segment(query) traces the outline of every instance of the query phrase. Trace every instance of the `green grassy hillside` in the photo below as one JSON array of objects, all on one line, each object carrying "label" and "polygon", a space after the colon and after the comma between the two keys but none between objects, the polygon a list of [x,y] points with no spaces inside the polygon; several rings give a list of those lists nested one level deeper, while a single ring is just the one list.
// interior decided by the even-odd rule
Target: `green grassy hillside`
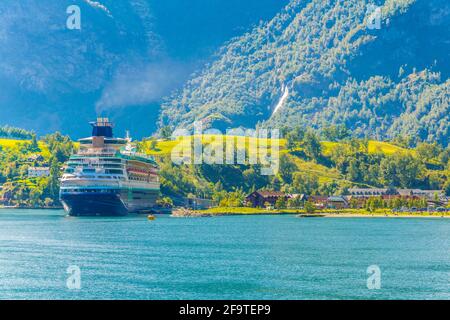
[{"label": "green grassy hillside", "polygon": [[[385,179],[381,179],[381,171],[389,171],[389,165],[400,166],[403,160],[414,167],[416,178],[403,182],[403,187],[442,188],[448,180],[448,168],[445,149],[442,154],[442,161],[437,158],[440,156],[425,158],[415,149],[403,147],[387,142],[371,140],[367,141],[359,140],[353,141],[330,142],[322,141],[320,154],[317,159],[311,159],[304,155],[304,147],[300,146],[288,149],[286,139],[280,139],[276,142],[280,145],[280,156],[288,162],[293,164],[290,170],[291,177],[287,177],[284,182],[291,183],[295,175],[313,178],[308,183],[316,183],[320,186],[328,186],[333,189],[353,186],[372,187],[389,185],[397,182],[389,181],[388,172],[385,172]],[[250,168],[245,167],[231,170],[227,173],[234,177],[236,183],[228,183],[220,176],[220,169],[215,177],[211,172],[212,168],[208,169],[209,175],[203,176],[201,170],[189,174],[196,174],[199,183],[205,180],[211,183],[221,182],[231,188],[238,188],[240,184],[250,188],[252,183],[246,184],[246,180],[242,173]],[[145,152],[150,155],[156,156],[157,159],[169,159],[172,149],[182,141],[172,141],[158,140],[153,142],[147,141],[142,144]],[[209,136],[202,139],[203,146],[227,140],[222,136]],[[272,178],[265,178],[261,180],[262,186],[274,187]],[[361,177],[366,173],[371,173],[371,177]],[[399,164],[391,164],[390,161],[399,161]],[[249,139],[247,138],[246,142],[247,154]],[[255,143],[260,143],[260,139],[254,139]],[[262,145],[270,147],[270,142]],[[191,140],[185,138],[184,143]],[[255,186],[261,187],[260,183]]]},{"label": "green grassy hillside", "polygon": [[[156,140],[155,148],[151,148],[151,141],[144,141],[142,146],[145,146],[145,152],[150,155],[159,156],[166,155],[170,155],[173,148],[179,144],[181,140],[161,140]],[[388,142],[369,140],[368,143],[368,153],[381,153],[387,155],[391,155],[400,152],[414,152],[414,150],[401,147]],[[344,143],[323,141],[321,142],[324,154],[329,154],[333,149],[346,147]],[[202,141],[203,145],[209,144],[212,138],[214,144],[218,141],[226,142],[228,136],[214,135],[204,135]],[[277,142],[282,152],[286,152],[286,139],[278,139]],[[255,141],[259,145],[262,139],[258,138],[246,138],[246,147],[248,151],[249,141]],[[269,138],[267,145],[270,149],[271,144]],[[183,137],[186,139],[193,139],[194,135],[189,137]],[[239,138],[235,136],[230,136],[233,138]],[[1,139],[0,144],[1,146]]]}]

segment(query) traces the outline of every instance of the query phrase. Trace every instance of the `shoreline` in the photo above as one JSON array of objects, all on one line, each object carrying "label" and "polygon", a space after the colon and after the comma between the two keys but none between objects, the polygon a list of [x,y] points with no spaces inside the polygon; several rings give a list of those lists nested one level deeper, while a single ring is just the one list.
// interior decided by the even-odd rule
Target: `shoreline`
[{"label": "shoreline", "polygon": [[[370,213],[365,211],[350,209],[344,211],[340,210],[332,211],[319,211],[312,213],[307,213],[303,210],[298,209],[270,210],[250,208],[215,208],[203,210],[191,210],[182,208],[184,209],[173,210],[171,217],[180,218],[200,218],[226,216],[285,216],[289,215],[298,217],[299,218],[442,218],[446,219],[450,217],[450,212],[435,212],[401,213],[393,213],[389,211],[386,211]],[[35,208],[25,207],[16,207],[0,206],[0,210],[63,210],[63,207],[39,207]],[[350,210],[354,210],[354,212],[348,211]]]},{"label": "shoreline", "polygon": [[450,218],[450,215],[446,215],[436,214],[430,213],[432,214],[405,214],[401,215],[389,214],[325,214],[321,217],[328,218]]},{"label": "shoreline", "polygon": [[246,216],[250,215],[257,216],[292,215],[301,218],[450,218],[450,212],[438,212],[394,213],[387,209],[379,212],[375,212],[371,213],[366,211],[355,209],[329,211],[319,211],[312,213],[307,213],[303,210],[298,209],[272,210],[249,208],[211,208],[213,209],[201,210],[194,210],[184,209],[174,210],[171,216],[180,218],[185,217],[192,217],[199,218],[204,217],[227,216]]}]

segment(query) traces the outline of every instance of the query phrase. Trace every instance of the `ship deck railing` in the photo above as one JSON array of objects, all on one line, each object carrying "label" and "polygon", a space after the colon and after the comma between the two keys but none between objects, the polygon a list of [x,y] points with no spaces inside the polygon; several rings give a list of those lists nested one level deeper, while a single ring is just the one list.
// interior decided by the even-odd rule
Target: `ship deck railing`
[{"label": "ship deck railing", "polygon": [[117,150],[109,148],[95,149],[97,148],[89,148],[85,149],[80,149],[77,155],[82,156],[100,156],[112,157],[116,155],[117,151]]}]

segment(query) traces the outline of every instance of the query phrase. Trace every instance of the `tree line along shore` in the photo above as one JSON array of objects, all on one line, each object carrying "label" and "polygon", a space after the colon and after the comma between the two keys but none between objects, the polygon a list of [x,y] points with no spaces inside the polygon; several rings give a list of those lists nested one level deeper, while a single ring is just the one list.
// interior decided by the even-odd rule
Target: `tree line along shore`
[{"label": "tree line along shore", "polygon": [[[194,164],[178,165],[171,161],[171,152],[178,140],[171,138],[171,129],[166,127],[153,136],[135,142],[139,151],[154,156],[160,168],[161,188],[161,199],[159,203],[163,207],[184,206],[178,199],[209,199],[217,208],[239,208],[246,207],[246,197],[255,191],[262,190],[318,197],[345,196],[350,188],[393,188],[431,190],[439,190],[448,197],[450,193],[450,150],[448,146],[423,142],[400,136],[388,141],[378,141],[373,139],[352,137],[350,132],[343,126],[331,126],[319,131],[315,131],[298,127],[281,129],[280,150],[280,163],[278,172],[271,176],[260,175],[260,166],[247,164],[225,165]],[[8,137],[0,139],[0,205],[36,208],[41,207],[59,207],[59,180],[63,165],[78,145],[67,136],[56,133],[37,138],[35,134],[17,130],[19,136],[14,138],[14,129],[8,128]],[[398,209],[398,205],[381,203],[374,197],[372,205],[373,209]],[[401,207],[424,208],[422,203],[402,203]],[[272,206],[284,206],[287,211],[294,200],[287,199],[286,204],[277,204]],[[207,141],[202,141],[205,145],[214,141],[214,137],[209,137]]]},{"label": "tree line along shore", "polygon": [[172,214],[173,217],[205,217],[247,215],[295,215],[299,217],[317,217],[340,218],[355,218],[359,217],[363,218],[378,217],[401,218],[450,218],[450,211],[426,211],[404,212],[394,211],[391,209],[378,209],[374,211],[369,211],[361,209],[334,209],[318,210],[311,213],[304,209],[267,209],[259,208],[237,207],[233,208],[227,207],[217,207],[215,208],[200,210],[192,210],[184,208],[174,210]]}]

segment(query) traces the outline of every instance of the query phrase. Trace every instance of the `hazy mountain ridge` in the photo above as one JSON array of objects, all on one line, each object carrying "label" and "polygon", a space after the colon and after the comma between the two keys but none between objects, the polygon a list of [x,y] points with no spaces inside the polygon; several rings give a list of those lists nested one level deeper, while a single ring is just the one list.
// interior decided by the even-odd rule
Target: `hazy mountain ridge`
[{"label": "hazy mountain ridge", "polygon": [[[377,1],[377,5],[382,5],[382,18],[381,29],[367,29],[368,7],[373,2],[356,0],[342,1],[294,0],[270,22],[260,25],[251,32],[232,40],[219,51],[216,61],[192,78],[181,91],[168,98],[163,106],[160,119],[161,125],[190,126],[195,119],[207,119],[210,125],[220,129],[230,126],[254,126],[259,122],[266,126],[309,125],[318,128],[331,124],[344,123],[358,136],[370,136],[382,139],[400,134],[416,136],[422,139],[448,144],[450,132],[449,127],[449,61],[450,43],[448,39],[450,4],[442,0]],[[289,96],[276,114],[272,116],[273,109],[284,92],[284,85],[289,87]]]},{"label": "hazy mountain ridge", "polygon": [[[199,0],[192,2],[181,0],[160,1],[156,0],[57,0],[8,0],[0,2],[0,125],[7,125],[34,130],[39,136],[59,130],[75,139],[89,134],[88,122],[100,114],[111,118],[116,124],[116,134],[124,135],[126,129],[130,130],[135,138],[152,135],[156,128],[161,99],[183,85],[188,75],[209,60],[211,55],[227,40],[252,28],[260,19],[268,20],[286,4],[288,0],[227,0]],[[66,9],[74,4],[80,7],[81,30],[68,30],[66,23],[69,16]]]}]

